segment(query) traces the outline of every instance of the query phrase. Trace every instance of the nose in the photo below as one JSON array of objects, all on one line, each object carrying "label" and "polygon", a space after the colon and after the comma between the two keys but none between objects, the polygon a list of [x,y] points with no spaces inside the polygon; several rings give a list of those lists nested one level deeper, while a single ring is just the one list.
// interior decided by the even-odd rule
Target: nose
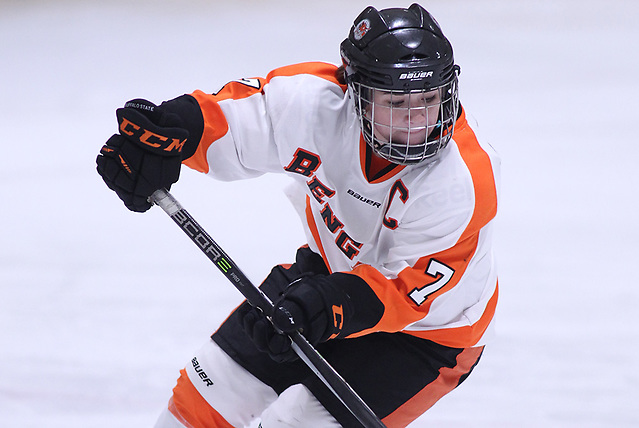
[{"label": "nose", "polygon": [[412,127],[413,126],[425,126],[428,122],[428,109],[423,105],[417,106],[407,109],[406,119],[408,124]]}]

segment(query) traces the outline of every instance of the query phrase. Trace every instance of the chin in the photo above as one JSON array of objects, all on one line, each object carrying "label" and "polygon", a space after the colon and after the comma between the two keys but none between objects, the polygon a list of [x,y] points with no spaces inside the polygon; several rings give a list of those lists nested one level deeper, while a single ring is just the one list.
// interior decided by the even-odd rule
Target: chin
[{"label": "chin", "polygon": [[407,144],[411,146],[416,145],[421,145],[425,143],[426,137],[426,133],[421,133],[411,134],[403,133],[394,135],[392,141],[398,143],[403,144]]}]

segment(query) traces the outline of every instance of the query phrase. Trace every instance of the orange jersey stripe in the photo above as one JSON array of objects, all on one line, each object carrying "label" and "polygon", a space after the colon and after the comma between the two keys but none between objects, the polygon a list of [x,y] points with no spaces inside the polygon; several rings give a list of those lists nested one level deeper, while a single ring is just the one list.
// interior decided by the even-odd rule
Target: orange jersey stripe
[{"label": "orange jersey stripe", "polygon": [[178,379],[177,385],[173,390],[173,396],[169,403],[169,411],[184,425],[188,428],[205,428],[209,427],[224,428],[234,428],[220,414],[207,403],[190,381],[184,369],[180,370],[181,375]]},{"label": "orange jersey stripe", "polygon": [[457,366],[450,368],[444,367],[440,370],[440,374],[436,380],[428,385],[404,404],[391,414],[381,421],[389,428],[398,428],[407,426],[420,416],[436,403],[438,400],[458,386],[461,378],[470,372],[479,359],[483,351],[483,347],[477,347],[464,349],[457,357]]},{"label": "orange jersey stripe", "polygon": [[332,273],[331,268],[324,250],[317,226],[314,220],[310,203],[310,198],[307,194],[306,199],[306,207],[305,212],[308,226],[315,241],[326,266],[330,273]]},{"label": "orange jersey stripe", "polygon": [[336,66],[332,64],[320,62],[306,62],[282,67],[274,70],[267,75],[267,81],[270,81],[274,77],[291,76],[303,74],[310,74],[327,80],[341,87],[345,93],[347,89],[347,86],[339,82],[336,75]]},{"label": "orange jersey stripe", "polygon": [[469,224],[459,240],[462,241],[472,234],[476,233],[485,225],[496,216],[497,210],[497,190],[495,184],[495,179],[490,159],[488,155],[479,144],[475,134],[467,123],[464,110],[459,120],[459,127],[455,129],[454,136],[455,141],[459,149],[460,153],[470,172],[475,191],[475,206],[473,215]]}]

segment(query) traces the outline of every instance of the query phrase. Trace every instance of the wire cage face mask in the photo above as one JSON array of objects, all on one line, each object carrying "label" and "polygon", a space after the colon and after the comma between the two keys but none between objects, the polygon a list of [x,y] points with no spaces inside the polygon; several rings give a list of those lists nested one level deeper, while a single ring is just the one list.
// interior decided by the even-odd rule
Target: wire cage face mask
[{"label": "wire cage face mask", "polygon": [[364,138],[376,154],[389,161],[398,164],[413,164],[433,159],[447,144],[452,136],[459,106],[458,98],[457,77],[440,87],[405,91],[374,88],[357,82],[351,82],[349,86]]}]

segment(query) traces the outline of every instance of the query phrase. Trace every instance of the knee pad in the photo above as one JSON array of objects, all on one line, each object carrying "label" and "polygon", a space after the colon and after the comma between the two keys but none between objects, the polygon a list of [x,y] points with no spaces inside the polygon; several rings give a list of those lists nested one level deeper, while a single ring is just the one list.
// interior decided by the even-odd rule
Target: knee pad
[{"label": "knee pad", "polygon": [[298,384],[290,387],[280,394],[276,401],[269,406],[263,413],[261,417],[261,427],[264,428],[337,428],[341,426],[334,418],[311,393],[304,385]]}]

